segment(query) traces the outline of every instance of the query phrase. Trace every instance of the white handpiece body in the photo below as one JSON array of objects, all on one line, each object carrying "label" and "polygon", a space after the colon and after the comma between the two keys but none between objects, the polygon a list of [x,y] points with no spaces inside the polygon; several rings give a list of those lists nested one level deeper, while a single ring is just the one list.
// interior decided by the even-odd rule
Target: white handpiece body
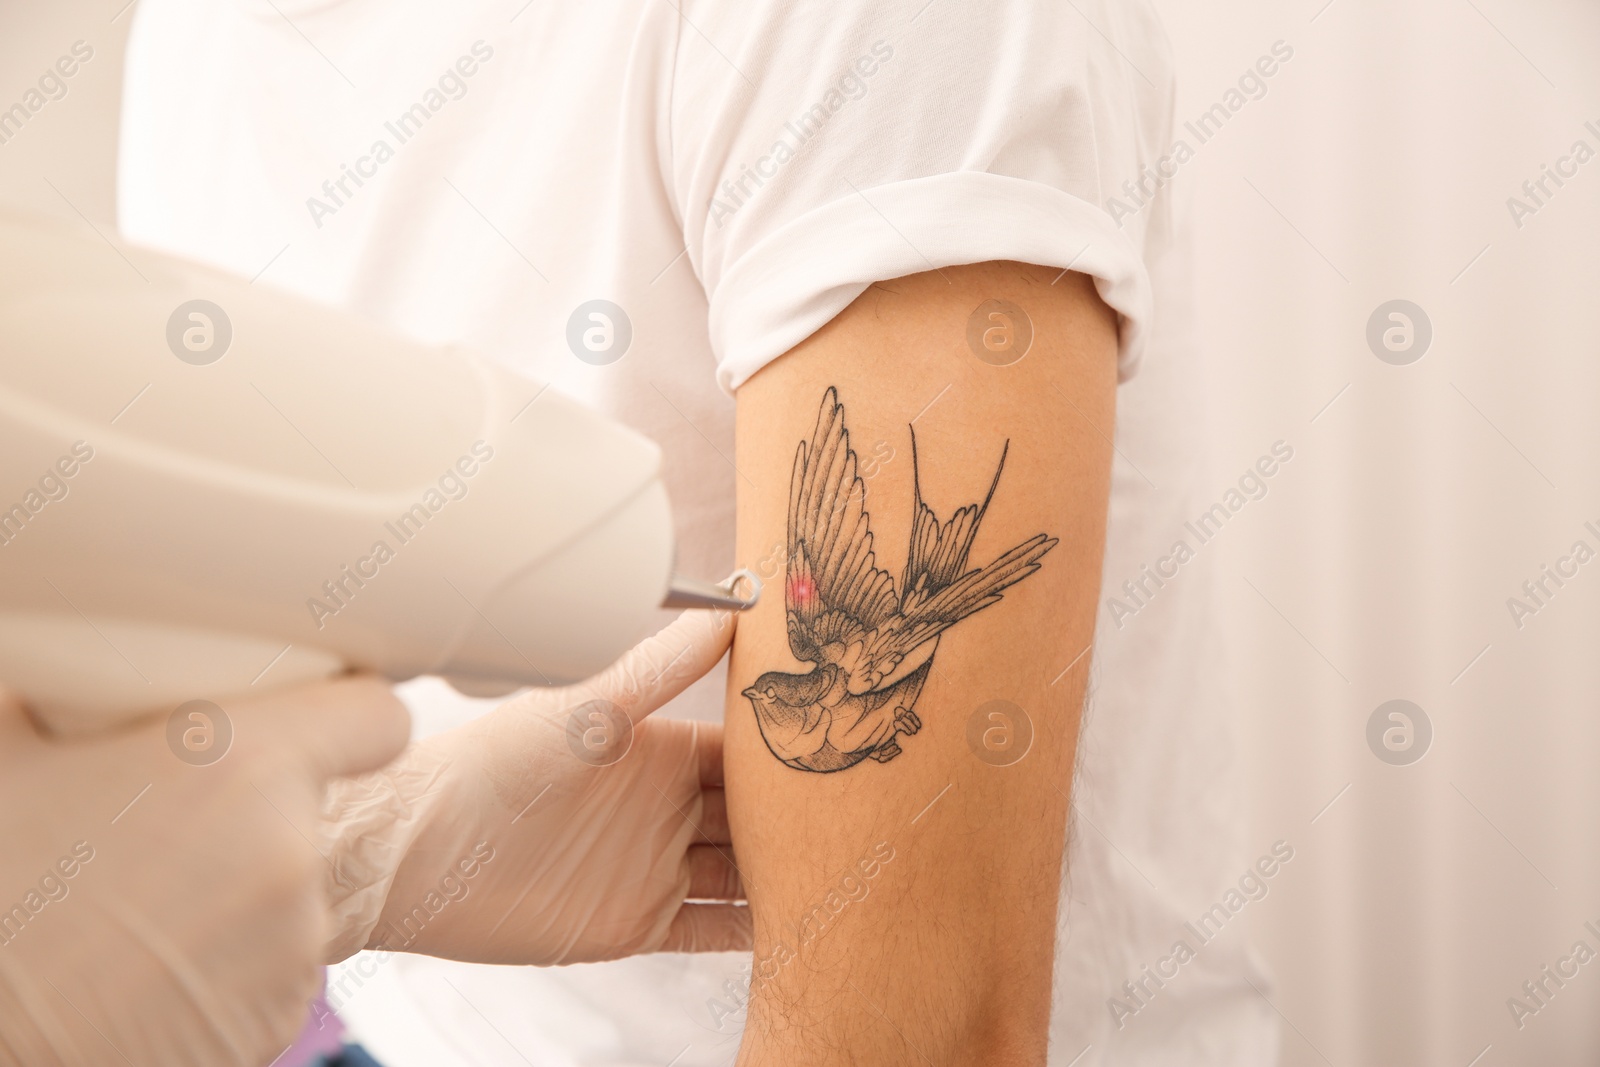
[{"label": "white handpiece body", "polygon": [[41,720],[61,733],[88,730],[195,699],[217,700],[359,667],[398,679],[434,672],[481,693],[579,680],[602,668],[648,632],[672,582],[673,536],[658,447],[644,437],[484,358],[402,340],[334,311],[152,252],[116,249],[73,228],[0,211],[0,682],[21,693]]}]

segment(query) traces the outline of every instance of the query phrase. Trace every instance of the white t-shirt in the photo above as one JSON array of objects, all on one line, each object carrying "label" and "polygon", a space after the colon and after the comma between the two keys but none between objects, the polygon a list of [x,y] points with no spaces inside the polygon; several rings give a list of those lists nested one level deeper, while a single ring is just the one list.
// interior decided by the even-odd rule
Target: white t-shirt
[{"label": "white t-shirt", "polygon": [[[1171,62],[1159,20],[1144,0],[919,0],[822,4],[803,0],[455,0],[145,0],[137,10],[127,63],[118,206],[125,236],[351,310],[425,341],[467,343],[627,421],[663,444],[680,539],[679,572],[713,579],[731,569],[733,544],[732,389],[835,316],[871,282],[959,263],[1012,259],[1086,272],[1120,318],[1120,387],[1105,586],[1080,758],[1057,958],[1051,1063],[1241,1065],[1275,1060],[1276,1017],[1253,987],[1268,987],[1242,943],[1238,881],[1269,844],[1244,848],[1232,742],[1208,607],[1210,555],[1184,527],[1221,495],[1201,480],[1197,366],[1187,338],[1186,269],[1170,203],[1137,184],[1171,145]],[[547,971],[394,960],[371,986],[336,997],[389,1063],[724,1064],[737,1046],[740,957],[659,957]],[[622,309],[609,363],[577,357],[567,338],[592,322],[579,307],[598,299]],[[447,722],[477,709],[437,684],[407,690],[423,722]],[[718,718],[723,687],[716,677],[694,687],[673,713]],[[1195,559],[1171,563],[1176,541],[1192,541]]]}]

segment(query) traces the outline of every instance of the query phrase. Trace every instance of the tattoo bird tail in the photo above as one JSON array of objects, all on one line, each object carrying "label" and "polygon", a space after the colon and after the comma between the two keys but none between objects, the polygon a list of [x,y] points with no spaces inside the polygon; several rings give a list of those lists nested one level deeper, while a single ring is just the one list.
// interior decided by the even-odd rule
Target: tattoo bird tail
[{"label": "tattoo bird tail", "polygon": [[907,606],[905,614],[914,627],[933,625],[932,631],[923,636],[923,640],[980,610],[1000,601],[1002,592],[1039,569],[1039,561],[1059,540],[1042,534],[1037,534],[1007,551],[985,567],[968,572],[921,603]]},{"label": "tattoo bird tail", "polygon": [[965,571],[970,548],[998,484],[1009,448],[1007,441],[982,505],[970,504],[957,510],[950,520],[942,524],[921,497],[918,455],[914,427],[910,430],[913,467],[914,514],[910,546],[901,585],[903,598],[915,591],[926,597],[950,585]]},{"label": "tattoo bird tail", "polygon": [[915,436],[912,430],[914,521],[900,601],[900,624],[881,631],[877,640],[897,664],[909,653],[963,619],[1000,601],[1002,592],[1039,570],[1039,561],[1059,540],[1039,533],[1018,544],[984,567],[968,571],[967,562],[973,542],[1000,480],[1009,446],[1007,441],[983,502],[961,507],[942,524],[921,496]]}]

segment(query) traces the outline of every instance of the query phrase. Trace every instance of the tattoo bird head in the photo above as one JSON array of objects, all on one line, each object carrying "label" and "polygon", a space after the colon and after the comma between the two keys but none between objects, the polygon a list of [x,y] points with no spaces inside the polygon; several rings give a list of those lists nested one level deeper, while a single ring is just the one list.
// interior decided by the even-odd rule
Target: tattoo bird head
[{"label": "tattoo bird head", "polygon": [[756,684],[743,690],[742,695],[750,700],[757,714],[771,716],[775,710],[778,699],[776,689],[768,680],[769,675],[763,675]]},{"label": "tattoo bird head", "polygon": [[770,670],[758,677],[753,685],[743,690],[742,695],[750,700],[758,712],[772,712],[782,708],[804,708],[818,700],[825,691],[833,673],[831,665],[826,669],[802,674],[792,674]]}]

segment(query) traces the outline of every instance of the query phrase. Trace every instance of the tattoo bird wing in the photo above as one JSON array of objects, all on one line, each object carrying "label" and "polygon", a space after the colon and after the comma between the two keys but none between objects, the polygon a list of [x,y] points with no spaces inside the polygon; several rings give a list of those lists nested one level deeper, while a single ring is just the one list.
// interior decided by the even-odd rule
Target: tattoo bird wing
[{"label": "tattoo bird wing", "polygon": [[791,481],[788,520],[788,557],[785,593],[788,633],[791,650],[797,659],[817,663],[835,661],[851,673],[870,635],[895,616],[899,604],[891,574],[876,567],[868,513],[864,510],[865,484],[857,472],[857,459],[844,424],[844,409],[831,386],[823,397],[811,442],[802,441],[797,449]]},{"label": "tattoo bird wing", "polygon": [[864,660],[880,666],[885,677],[891,674],[905,656],[961,620],[1000,601],[1004,590],[1026,578],[1039,569],[1039,560],[1059,542],[1043,534],[1037,534],[1007,551],[985,567],[968,570],[949,584],[928,596],[909,600],[889,625],[872,634],[864,650]]},{"label": "tattoo bird wing", "polygon": [[861,680],[852,677],[852,692],[859,683],[870,688],[891,681],[909,654],[961,620],[1001,600],[1001,592],[1039,570],[1038,562],[1058,541],[1040,533],[1015,546],[985,567],[969,569],[966,562],[978,529],[997,488],[1009,445],[1004,449],[984,501],[960,508],[942,524],[921,497],[914,430],[912,441],[914,496],[913,528],[897,613],[887,624],[870,635],[863,650]]}]

